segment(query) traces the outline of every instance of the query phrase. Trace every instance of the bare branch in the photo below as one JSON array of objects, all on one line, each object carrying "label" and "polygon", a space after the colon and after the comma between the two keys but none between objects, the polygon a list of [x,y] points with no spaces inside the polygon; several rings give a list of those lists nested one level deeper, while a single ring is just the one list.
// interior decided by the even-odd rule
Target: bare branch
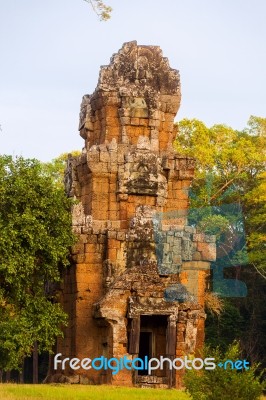
[{"label": "bare branch", "polygon": [[83,0],[90,4],[93,10],[97,15],[100,19],[101,21],[105,21],[111,18],[112,7],[106,5],[102,0]]},{"label": "bare branch", "polygon": [[254,263],[251,263],[251,266],[252,264],[255,269],[259,274],[262,278],[266,280],[266,275],[265,275],[262,273],[260,271],[255,265]]}]

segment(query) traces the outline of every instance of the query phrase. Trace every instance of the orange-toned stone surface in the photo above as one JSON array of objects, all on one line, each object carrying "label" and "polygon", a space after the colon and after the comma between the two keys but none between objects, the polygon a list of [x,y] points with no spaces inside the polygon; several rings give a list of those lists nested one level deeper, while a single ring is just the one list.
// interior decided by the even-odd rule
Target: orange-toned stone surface
[{"label": "orange-toned stone surface", "polygon": [[[67,193],[79,201],[73,208],[73,229],[79,240],[72,250],[72,265],[65,274],[61,298],[65,311],[69,314],[69,323],[64,332],[64,338],[57,341],[57,352],[63,353],[63,357],[93,358],[103,355],[109,358],[126,356],[132,359],[141,355],[145,346],[148,356],[161,356],[176,357],[193,354],[203,344],[205,315],[203,307],[206,277],[209,273],[210,261],[215,260],[215,238],[205,236],[192,227],[187,226],[188,192],[194,173],[194,159],[177,155],[172,146],[174,136],[173,123],[180,104],[180,80],[178,71],[171,69],[160,48],[155,46],[138,46],[135,41],[125,44],[111,59],[110,65],[101,67],[98,84],[94,93],[83,97],[81,106],[79,130],[86,143],[81,155],[75,158],[69,157],[66,178]],[[154,371],[152,376],[124,370],[113,376],[110,370],[64,371],[75,382],[102,383],[156,387],[180,386],[183,371],[169,371],[166,366],[163,371]],[[159,215],[160,223],[157,229],[160,240],[156,242],[155,222]]]}]

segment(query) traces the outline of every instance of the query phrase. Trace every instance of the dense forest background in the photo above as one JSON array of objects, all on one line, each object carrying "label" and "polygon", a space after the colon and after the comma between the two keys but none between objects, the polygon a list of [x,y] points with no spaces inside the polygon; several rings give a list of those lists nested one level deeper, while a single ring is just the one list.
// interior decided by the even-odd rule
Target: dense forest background
[{"label": "dense forest background", "polygon": [[[244,356],[252,362],[259,362],[266,366],[266,309],[265,305],[266,293],[266,256],[265,252],[266,192],[265,154],[266,134],[266,118],[251,116],[244,131],[237,131],[225,125],[215,125],[209,128],[202,121],[183,119],[177,126],[177,137],[175,143],[175,149],[180,153],[195,157],[197,162],[195,177],[190,193],[190,206],[196,210],[196,215],[199,226],[208,233],[216,234],[217,242],[217,262],[212,265],[212,277],[209,290],[214,295],[206,298],[207,313],[206,328],[206,343],[214,347],[219,345],[223,350],[236,339],[240,341]],[[222,286],[227,283],[224,279],[231,280],[231,285]]]}]

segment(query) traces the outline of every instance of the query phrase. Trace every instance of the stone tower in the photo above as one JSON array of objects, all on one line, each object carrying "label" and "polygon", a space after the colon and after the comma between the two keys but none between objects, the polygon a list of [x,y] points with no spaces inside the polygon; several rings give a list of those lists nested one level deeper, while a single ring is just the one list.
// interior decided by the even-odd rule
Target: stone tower
[{"label": "stone tower", "polygon": [[[170,67],[160,48],[156,46],[140,46],[135,42],[128,42],[111,59],[110,65],[101,67],[98,84],[93,94],[83,96],[81,107],[79,130],[86,143],[80,157],[69,158],[66,179],[67,194],[76,198],[78,202],[73,209],[73,228],[78,237],[78,242],[72,250],[73,265],[65,273],[61,300],[69,317],[69,323],[64,333],[64,339],[58,340],[57,349],[64,357],[93,358],[97,357],[116,358],[126,357],[130,360],[164,356],[171,359],[193,354],[203,344],[205,315],[203,308],[205,281],[209,273],[210,261],[215,258],[215,239],[197,232],[196,227],[187,226],[188,192],[194,174],[194,159],[178,155],[173,149],[174,131],[173,121],[180,104],[180,80],[178,72]],[[125,368],[113,375],[111,369],[67,370],[63,373],[75,382],[87,382],[125,385],[179,387],[184,370],[171,370],[166,364],[162,370],[154,370],[150,375],[146,369],[132,371]]]}]

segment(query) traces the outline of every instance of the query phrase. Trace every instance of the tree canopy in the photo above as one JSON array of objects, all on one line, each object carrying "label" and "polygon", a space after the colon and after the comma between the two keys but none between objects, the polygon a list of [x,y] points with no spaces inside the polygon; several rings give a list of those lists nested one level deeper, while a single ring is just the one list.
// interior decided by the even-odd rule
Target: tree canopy
[{"label": "tree canopy", "polygon": [[[225,125],[215,125],[209,128],[201,121],[194,119],[190,120],[184,119],[178,125],[178,130],[175,148],[179,153],[195,157],[197,161],[195,175],[190,195],[191,206],[197,208],[218,206],[235,203],[242,206],[250,262],[266,276],[266,263],[264,250],[265,242],[266,207],[265,202],[266,198],[265,187],[265,150],[266,140],[265,133],[266,119],[258,117],[251,116],[247,128],[242,131],[235,130]],[[210,222],[214,227],[215,223],[213,218]]]},{"label": "tree canopy", "polygon": [[9,369],[19,368],[24,357],[31,354],[35,342],[37,342],[40,351],[45,350],[50,352],[57,336],[61,334],[60,325],[66,323],[67,317],[56,301],[55,285],[60,281],[60,270],[68,265],[69,248],[73,244],[74,240],[71,228],[70,200],[66,198],[64,191],[47,172],[39,161],[8,156],[0,156],[0,304],[0,368]]},{"label": "tree canopy", "polygon": [[[209,313],[206,322],[206,341],[213,346],[219,345],[224,349],[234,339],[240,339],[245,353],[251,361],[259,361],[266,365],[265,314],[265,289],[266,267],[265,241],[266,235],[265,229],[266,223],[266,196],[265,149],[266,139],[265,134],[266,118],[251,116],[245,129],[239,132],[225,125],[215,125],[209,128],[201,121],[194,119],[184,119],[178,123],[175,147],[180,154],[196,157],[195,177],[190,190],[190,205],[196,212],[197,222],[203,230],[217,235],[218,259],[222,250],[225,249],[225,255],[235,246],[234,233],[242,233],[243,244],[234,252],[229,263],[229,257],[222,258],[212,266],[212,276],[217,273],[223,283],[227,283],[231,279],[231,290],[239,281],[247,286],[247,293],[240,299],[237,292],[231,295],[220,290],[220,295],[228,294],[223,309],[219,317]],[[225,242],[225,232],[227,232],[227,242]],[[219,282],[215,289],[220,289]]]}]

